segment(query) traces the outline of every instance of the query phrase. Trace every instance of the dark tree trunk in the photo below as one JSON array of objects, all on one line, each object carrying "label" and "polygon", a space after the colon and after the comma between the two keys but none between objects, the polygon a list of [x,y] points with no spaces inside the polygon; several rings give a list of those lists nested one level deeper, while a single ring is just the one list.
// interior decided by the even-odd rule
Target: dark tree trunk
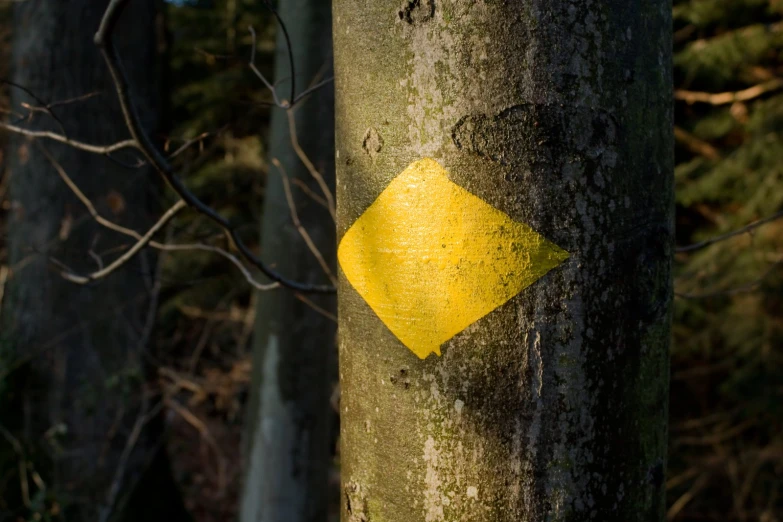
[{"label": "dark tree trunk", "polygon": [[[152,414],[156,400],[145,386],[153,302],[151,298],[156,259],[147,251],[109,278],[91,286],[77,286],[61,278],[50,257],[81,273],[95,271],[100,256],[105,263],[118,255],[117,248],[129,245],[129,239],[99,227],[65,184],[34,142],[16,136],[9,147],[12,211],[9,229],[13,275],[5,310],[10,317],[15,361],[27,362],[23,415],[17,429],[53,464],[47,491],[58,500],[68,520],[91,521],[129,517],[138,520],[179,520],[183,509],[161,448],[158,417]],[[59,102],[52,109],[63,127],[40,110],[22,125],[65,133],[71,138],[95,144],[106,144],[128,138],[109,73],[92,39],[108,1],[76,0],[32,0],[15,4],[12,79],[48,103]],[[142,232],[153,222],[154,193],[159,185],[149,168],[130,168],[100,156],[44,140],[43,144],[104,216]],[[118,25],[116,41],[147,129],[157,131],[160,100],[155,34],[156,1],[133,1]],[[12,89],[12,108],[24,112],[21,104],[41,105],[20,89]],[[134,425],[148,413],[150,417],[137,437],[133,435]],[[116,158],[126,164],[136,163],[136,156],[121,152]]]},{"label": "dark tree trunk", "polygon": [[672,144],[671,7],[670,2],[594,2],[422,0],[400,2],[336,0],[333,13],[335,42],[339,292],[343,520],[396,522],[655,521],[663,520],[666,441],[673,213]]},{"label": "dark tree trunk", "polygon": [[[331,444],[334,413],[329,404],[332,385],[336,378],[335,322],[298,298],[288,289],[278,289],[259,293],[257,323],[254,345],[254,374],[247,432],[245,481],[243,489],[240,522],[321,522],[327,519],[329,494],[328,477],[331,466]],[[265,194],[262,233],[262,255],[264,260],[289,277],[313,283],[329,283],[327,276],[294,225],[286,199],[281,171],[270,164]],[[313,82],[332,76],[331,7],[327,0],[288,0],[280,3],[279,12],[291,36],[297,91],[301,92]],[[304,182],[323,200],[322,190],[292,146],[287,112],[276,107],[271,123],[269,157],[280,161],[291,183],[291,190],[301,223],[334,273],[334,222],[327,210],[299,188],[293,180]],[[334,138],[333,87],[327,84],[294,110],[298,139],[305,154],[333,190],[334,181]],[[283,37],[279,35],[275,74],[280,98],[290,99],[290,75],[288,54]],[[334,314],[336,306],[334,296],[307,296],[310,300],[328,314]]]}]

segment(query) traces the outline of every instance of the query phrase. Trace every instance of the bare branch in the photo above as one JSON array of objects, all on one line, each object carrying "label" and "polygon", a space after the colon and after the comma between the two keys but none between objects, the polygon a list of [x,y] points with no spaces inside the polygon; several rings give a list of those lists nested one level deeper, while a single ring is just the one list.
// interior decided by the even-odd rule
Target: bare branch
[{"label": "bare branch", "polygon": [[260,71],[255,64],[255,59],[257,44],[256,32],[251,25],[248,29],[252,36],[251,55],[249,62],[249,66],[254,73],[264,84],[271,93],[273,97],[273,105],[285,110],[289,110],[313,93],[324,86],[333,82],[333,76],[315,83],[298,95],[295,93],[294,74],[294,61],[291,47],[288,38],[287,29],[282,21],[273,10],[275,16],[283,31],[287,44],[287,52],[291,74],[290,78],[292,83],[291,94],[290,99],[280,99],[277,93],[276,88]]},{"label": "bare branch", "polygon": [[125,477],[127,464],[133,449],[136,445],[144,427],[159,414],[162,409],[163,404],[159,402],[149,411],[147,411],[145,399],[145,407],[139,414],[124,447],[109,490],[106,503],[101,509],[99,518],[99,522],[105,522],[110,519],[112,513],[119,493]]},{"label": "bare branch", "polygon": [[[144,237],[134,230],[124,227],[106,219],[100,215],[92,202],[84,194],[68,175],[60,164],[49,153],[43,146],[39,144],[41,150],[66,184],[88,210],[97,223],[104,227],[135,239],[139,242],[143,241]],[[214,246],[199,244],[183,244],[173,245],[149,240],[149,246],[164,251],[176,251],[199,250],[211,252],[222,256],[234,264],[241,272],[247,281],[255,288],[262,291],[278,288],[280,284],[276,282],[268,284],[262,284],[255,280],[250,272],[238,258],[226,251]]]},{"label": "bare branch", "polygon": [[712,93],[681,90],[675,90],[674,95],[675,99],[683,101],[689,104],[700,102],[715,105],[723,105],[738,102],[749,101],[762,95],[783,88],[783,79],[776,78],[746,89],[734,92]]},{"label": "bare branch", "polygon": [[129,148],[138,149],[135,140],[130,139],[121,141],[113,144],[103,146],[90,144],[67,138],[66,136],[49,131],[40,131],[32,130],[2,122],[0,122],[0,128],[19,134],[34,138],[44,138],[69,145],[74,148],[97,154],[107,155],[119,150]]},{"label": "bare branch", "polygon": [[291,105],[293,106],[296,105],[305,98],[319,89],[333,82],[335,78],[330,77],[325,79],[314,84],[310,87],[301,93],[296,97]]},{"label": "bare branch", "polygon": [[666,516],[667,520],[673,520],[692,499],[708,484],[710,476],[708,473],[702,473],[699,477],[688,491],[677,499],[668,510]]},{"label": "bare branch", "polygon": [[97,91],[62,100],[55,101],[48,104],[46,108],[50,109],[54,107],[80,102],[91,98],[96,96],[100,96],[102,93]]},{"label": "bare branch", "polygon": [[320,172],[315,167],[307,155],[301,147],[299,143],[296,128],[295,116],[292,110],[287,112],[289,126],[290,140],[297,155],[304,165],[310,174],[317,182],[327,202],[329,212],[333,220],[336,220],[336,214],[334,198],[332,193]]},{"label": "bare branch", "polygon": [[294,293],[295,298],[296,298],[304,303],[320,314],[326,317],[335,323],[339,322],[336,316],[330,312],[319,306],[305,296],[299,293]]},{"label": "bare branch", "polygon": [[292,44],[286,25],[273,5],[269,0],[264,0],[264,4],[274,17],[282,33],[286,46],[289,65],[289,71],[291,78],[291,84],[289,104],[292,104],[296,98],[295,67]]},{"label": "bare branch", "polygon": [[18,467],[20,483],[20,488],[22,495],[23,504],[29,508],[32,506],[29,491],[29,482],[27,476],[27,467],[28,463],[23,446],[13,434],[0,424],[0,433],[11,445],[18,456]]},{"label": "bare branch", "polygon": [[329,206],[327,201],[322,197],[317,194],[311,189],[307,185],[304,181],[298,178],[296,178],[291,182],[299,188],[309,197],[318,204],[324,208],[328,210]]},{"label": "bare branch", "polygon": [[288,104],[284,105],[279,98],[275,88],[260,71],[255,64],[255,60],[257,41],[255,29],[251,26],[248,27],[252,37],[251,51],[251,55],[249,63],[249,67],[264,84],[271,93],[272,94],[275,105],[282,108],[289,108]]},{"label": "bare branch", "polygon": [[3,301],[5,293],[5,288],[7,283],[10,270],[5,264],[0,267],[0,317],[2,317]]},{"label": "bare branch", "polygon": [[[146,315],[143,327],[139,336],[137,346],[140,353],[144,353],[148,348],[148,344],[153,332],[156,323],[161,290],[162,288],[162,277],[165,264],[165,256],[161,255],[157,260],[154,273],[149,275],[147,284],[150,297]],[[167,235],[167,239],[171,237],[171,228],[166,231]]]},{"label": "bare branch", "polygon": [[176,215],[179,211],[187,206],[184,200],[178,200],[136,243],[121,256],[103,269],[94,272],[86,276],[82,276],[66,270],[62,271],[61,274],[65,279],[78,284],[87,284],[105,277],[121,267],[131,259],[143,248],[151,241],[152,237]]},{"label": "bare branch", "polygon": [[[19,104],[30,112],[41,112],[49,115],[56,119],[51,109],[54,107],[66,105],[83,101],[99,95],[99,92],[86,93],[87,94],[63,100],[61,100],[49,103],[44,106],[38,106],[23,102]],[[62,124],[57,120],[63,134],[67,134]],[[20,121],[26,118],[23,115],[20,119]],[[31,118],[32,114],[29,114],[27,118]]]},{"label": "bare branch", "polygon": [[91,249],[88,251],[88,255],[93,258],[96,262],[96,264],[101,271],[104,267],[104,264],[102,259],[98,254],[94,252],[95,251]]},{"label": "bare branch", "polygon": [[759,227],[777,220],[783,218],[783,211],[779,212],[767,217],[753,222],[743,227],[727,233],[715,236],[706,240],[696,243],[676,248],[675,252],[679,253],[690,252],[695,250],[702,249],[719,242],[745,233],[749,233]]},{"label": "bare branch", "polygon": [[225,258],[235,265],[240,271],[249,284],[258,290],[263,291],[273,290],[282,286],[280,282],[274,282],[265,284],[261,283],[254,279],[252,275],[245,265],[235,256],[223,249],[214,246],[202,244],[164,244],[156,242],[151,242],[150,246],[157,249],[165,251],[183,251],[198,250],[215,253]]},{"label": "bare branch", "polygon": [[311,252],[318,262],[324,272],[328,277],[333,285],[337,286],[337,280],[319,249],[312,240],[308,232],[301,224],[291,192],[289,180],[284,168],[276,158],[272,158],[272,162],[279,171],[281,175],[285,194],[292,220],[300,235],[303,239]]},{"label": "bare branch", "polygon": [[225,488],[226,482],[225,476],[226,474],[226,464],[224,456],[219,446],[214,439],[209,429],[199,418],[178,402],[173,397],[166,397],[166,405],[200,433],[203,438],[213,450],[216,456],[218,471],[218,489],[222,493]]},{"label": "bare branch", "polygon": [[50,105],[42,100],[32,92],[29,88],[17,83],[6,79],[0,78],[0,83],[4,83],[10,86],[23,91],[38,102],[42,106],[42,110],[51,116],[57,123],[64,135],[66,132],[63,124],[59,117],[51,110]]},{"label": "bare branch", "polygon": [[700,139],[678,126],[674,126],[674,134],[676,141],[680,142],[689,150],[694,153],[713,161],[717,161],[721,158],[721,154],[717,149],[707,142]]},{"label": "bare branch", "polygon": [[[212,134],[208,132],[204,132],[192,139],[188,140],[171,154],[168,157],[169,161],[174,158],[186,150],[191,146],[196,143],[203,143],[203,140]],[[201,146],[199,150],[203,150],[203,146]],[[222,128],[218,133],[222,131]]]},{"label": "bare branch", "polygon": [[107,228],[123,234],[136,237],[137,240],[142,238],[134,231],[116,224],[102,217],[93,204],[73,181],[61,165],[49,152],[45,147],[36,141],[38,147],[48,160],[60,177],[87,209],[93,218],[101,225]]},{"label": "bare branch", "polygon": [[108,6],[94,39],[95,43],[100,49],[112,77],[126,124],[132,136],[136,141],[142,153],[187,205],[219,225],[225,232],[245,259],[258,268],[270,279],[284,286],[304,292],[323,293],[333,293],[337,290],[332,286],[311,285],[287,279],[270,268],[247,247],[227,219],[205,204],[187,188],[175,173],[168,161],[154,145],[142,127],[136,108],[131,99],[128,83],[119,58],[111,39],[114,26],[128,0],[111,0]]},{"label": "bare branch", "polygon": [[774,263],[758,278],[744,285],[732,288],[717,290],[701,293],[687,293],[675,292],[675,296],[685,299],[704,299],[722,296],[728,296],[752,292],[758,289],[769,276],[773,274],[775,270],[783,265],[783,259]]}]

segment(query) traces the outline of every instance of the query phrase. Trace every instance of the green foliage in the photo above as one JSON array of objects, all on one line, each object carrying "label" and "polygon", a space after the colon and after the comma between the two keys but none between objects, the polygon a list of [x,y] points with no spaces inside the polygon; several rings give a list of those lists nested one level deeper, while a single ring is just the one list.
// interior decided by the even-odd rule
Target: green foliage
[{"label": "green foliage", "polygon": [[[249,246],[257,245],[263,189],[267,167],[262,137],[269,120],[268,102],[271,96],[247,65],[254,43],[248,27],[252,26],[258,35],[256,45],[256,65],[265,75],[271,75],[274,46],[274,19],[261,3],[254,0],[216,0],[169,4],[167,8],[170,39],[170,120],[173,124],[166,134],[168,151],[173,151],[188,141],[210,133],[178,156],[178,164],[183,167],[187,186],[203,200],[240,227],[240,232]],[[184,305],[212,310],[230,293],[245,301],[249,300],[249,287],[233,266],[223,258],[207,252],[187,252],[168,255],[164,272],[164,298],[161,303],[160,333],[168,337],[181,325],[175,314]],[[216,227],[207,220],[190,213],[176,221],[172,241],[188,242],[194,238],[223,247],[228,246]]]},{"label": "green foliage", "polygon": [[749,63],[762,66],[773,65],[778,58],[778,50],[783,42],[783,26],[779,25],[770,26],[758,24],[746,27],[731,29],[724,33],[696,40],[685,46],[674,58],[674,65],[684,73],[687,83],[702,82],[708,83],[713,89],[727,88],[735,84],[738,77],[746,68]]},{"label": "green foliage", "polygon": [[[692,500],[677,507],[674,520],[731,519],[776,520],[783,511],[783,496],[779,495],[783,446],[783,410],[778,406],[783,398],[783,336],[783,219],[754,230],[677,257],[675,322],[672,379],[672,425],[669,504],[693,494]],[[676,102],[676,124],[720,156],[695,152],[699,148],[682,138],[677,147],[678,244],[688,244],[730,231],[783,210],[783,89],[777,88],[732,103]],[[741,91],[783,76],[783,27],[781,3],[767,0],[680,0],[675,2],[675,75],[678,89],[703,92]]]},{"label": "green foliage", "polygon": [[[46,439],[39,441],[28,440],[20,436],[23,432],[23,420],[20,412],[24,412],[23,395],[28,386],[31,373],[28,362],[24,361],[9,338],[1,333],[7,329],[0,327],[0,520],[15,520],[27,522],[59,522],[62,510],[68,500],[58,498],[48,489],[44,478],[51,467],[51,462],[43,445],[51,445],[57,435],[55,430],[51,430]],[[3,318],[0,316],[0,325],[4,325]]]},{"label": "green foliage", "polygon": [[[258,249],[263,195],[267,171],[265,142],[269,124],[271,95],[248,65],[253,43],[248,27],[252,26],[257,34],[256,65],[267,78],[272,78],[275,28],[273,17],[259,0],[199,0],[167,4],[169,62],[170,126],[165,133],[168,151],[175,151],[188,140],[210,133],[176,157],[177,165],[183,168],[183,180],[196,195],[239,227],[239,233],[250,248]],[[186,406],[209,427],[209,437],[215,438],[227,460],[227,478],[215,470],[212,457],[203,458],[204,442],[202,435],[180,417],[175,418],[168,446],[171,462],[187,506],[197,521],[234,520],[237,514],[241,466],[238,456],[242,405],[245,384],[233,369],[245,367],[242,357],[249,357],[250,322],[251,288],[232,263],[213,253],[198,250],[165,254],[155,335],[157,351],[155,363],[200,383],[207,392],[204,397],[193,397]],[[203,242],[232,250],[221,231],[211,222],[188,211],[175,221],[168,241],[180,243]]]}]

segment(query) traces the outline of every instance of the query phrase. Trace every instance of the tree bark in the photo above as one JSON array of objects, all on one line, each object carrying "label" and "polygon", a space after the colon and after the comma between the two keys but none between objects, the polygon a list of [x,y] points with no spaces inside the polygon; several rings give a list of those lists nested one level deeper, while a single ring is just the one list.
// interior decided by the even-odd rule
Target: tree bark
[{"label": "tree bark", "polygon": [[[289,290],[279,289],[257,294],[258,309],[253,358],[254,372],[245,450],[246,466],[240,516],[241,522],[309,522],[326,520],[329,496],[328,477],[331,464],[331,432],[334,416],[329,404],[332,384],[336,381],[335,321],[300,300]],[[294,225],[286,198],[281,171],[270,164],[265,193],[262,233],[262,255],[264,260],[288,276],[301,281],[324,283],[329,280]],[[330,2],[319,0],[289,0],[280,3],[279,13],[290,35],[296,72],[297,91],[302,92],[311,81],[329,78],[332,73]],[[334,222],[328,211],[297,187],[294,179],[306,183],[312,192],[323,198],[321,190],[292,146],[287,111],[277,108],[273,112],[270,134],[269,157],[279,161],[289,179],[299,220],[334,272]],[[298,139],[304,152],[327,181],[331,192],[334,184],[334,137],[333,87],[327,84],[294,110]],[[281,33],[278,37],[275,75],[279,97],[290,100],[289,54]],[[334,296],[307,298],[333,316],[336,306]]]},{"label": "tree bark", "polygon": [[[663,520],[667,419],[673,217],[671,5],[667,2],[405,0],[400,2],[335,0],[334,8],[338,227],[341,418],[342,519],[346,522]],[[539,268],[534,282],[467,326],[459,317],[475,299],[486,299]],[[529,227],[551,245],[491,224],[508,217],[516,228]],[[461,325],[459,332],[439,342],[426,325]],[[487,275],[471,293],[462,273]],[[447,255],[420,246],[431,235]],[[487,246],[497,239],[497,260]],[[435,187],[421,195],[417,186]]]},{"label": "tree bark", "polygon": [[[156,258],[146,252],[107,279],[89,286],[78,286],[64,280],[50,260],[55,259],[78,273],[88,273],[117,256],[117,249],[128,245],[128,239],[98,226],[33,141],[14,136],[9,146],[12,210],[9,228],[12,278],[5,309],[11,316],[12,361],[24,362],[24,401],[13,423],[42,459],[32,463],[44,473],[49,497],[57,501],[68,520],[116,520],[131,512],[130,519],[178,521],[185,513],[159,441],[161,425],[145,382],[153,306],[152,291]],[[111,143],[129,138],[110,76],[93,38],[108,2],[87,0],[37,0],[15,4],[12,79],[50,105],[60,124],[40,110],[22,123],[32,128],[64,133],[70,138],[96,144]],[[153,223],[152,203],[159,184],[149,168],[126,167],[139,159],[133,153],[117,153],[116,161],[48,141],[41,142],[104,216],[143,233]],[[157,130],[161,94],[158,90],[155,29],[156,1],[131,2],[117,28],[116,41],[147,129]],[[24,113],[23,102],[38,107],[41,103],[16,87],[11,96],[13,110]],[[135,425],[143,427],[135,436]]]}]

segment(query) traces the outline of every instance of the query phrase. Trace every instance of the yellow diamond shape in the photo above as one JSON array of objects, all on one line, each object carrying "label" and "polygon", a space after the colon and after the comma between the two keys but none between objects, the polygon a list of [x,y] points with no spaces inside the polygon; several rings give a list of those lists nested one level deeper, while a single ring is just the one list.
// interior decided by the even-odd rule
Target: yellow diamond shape
[{"label": "yellow diamond shape", "polygon": [[420,358],[424,359],[432,352],[440,355],[440,345],[510,299],[564,261],[569,254],[524,224],[516,221],[449,180],[446,171],[433,159],[426,158],[413,163],[398,175],[345,234],[338,249],[338,259],[347,279],[394,335]]}]

